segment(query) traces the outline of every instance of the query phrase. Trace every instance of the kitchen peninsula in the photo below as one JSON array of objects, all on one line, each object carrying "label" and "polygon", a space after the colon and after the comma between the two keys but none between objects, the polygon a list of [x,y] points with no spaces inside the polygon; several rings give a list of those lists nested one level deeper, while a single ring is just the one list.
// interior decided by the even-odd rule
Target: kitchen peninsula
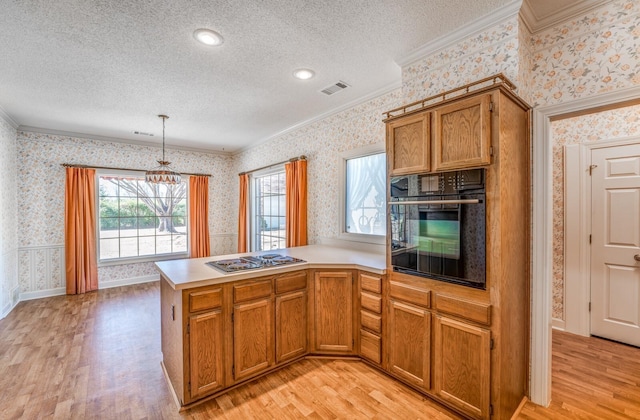
[{"label": "kitchen peninsula", "polygon": [[179,407],[187,407],[215,396],[232,387],[310,354],[342,356],[360,356],[377,366],[381,365],[382,281],[386,266],[385,255],[320,245],[276,250],[278,254],[304,260],[299,263],[227,273],[215,269],[207,262],[268,254],[262,252],[157,262],[161,277],[161,316],[163,367]]}]

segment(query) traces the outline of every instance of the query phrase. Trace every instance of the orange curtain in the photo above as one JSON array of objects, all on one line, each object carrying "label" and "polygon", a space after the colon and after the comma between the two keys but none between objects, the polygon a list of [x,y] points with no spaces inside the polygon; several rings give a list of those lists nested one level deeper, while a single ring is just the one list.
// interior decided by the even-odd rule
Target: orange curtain
[{"label": "orange curtain", "polygon": [[301,159],[296,161],[285,164],[286,180],[286,243],[287,247],[291,247],[307,245],[307,160]]},{"label": "orange curtain", "polygon": [[239,174],[239,210],[238,233],[238,252],[241,253],[248,252],[247,230],[248,220],[247,208],[249,189],[249,174]]},{"label": "orange curtain", "polygon": [[209,176],[189,176],[189,202],[190,232],[190,252],[192,258],[206,257],[210,256],[210,243],[208,217],[208,200],[209,180]]},{"label": "orange curtain", "polygon": [[95,170],[83,168],[66,168],[65,201],[65,253],[66,275],[66,294],[81,294],[98,289],[96,238]]}]

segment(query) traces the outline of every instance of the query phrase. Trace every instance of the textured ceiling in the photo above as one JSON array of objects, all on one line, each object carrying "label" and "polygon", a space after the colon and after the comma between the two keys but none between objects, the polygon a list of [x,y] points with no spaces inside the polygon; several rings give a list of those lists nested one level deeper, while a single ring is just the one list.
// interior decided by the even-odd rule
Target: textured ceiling
[{"label": "textured ceiling", "polygon": [[[0,107],[20,126],[136,141],[161,143],[162,124],[156,114],[165,113],[171,117],[166,123],[167,145],[232,152],[264,140],[284,130],[400,82],[400,69],[395,61],[428,42],[509,4],[513,0],[319,0],[311,2],[296,0],[226,0],[205,1],[183,0],[162,1],[152,0],[105,1],[99,0],[5,0],[0,6]],[[198,28],[211,28],[225,37],[225,43],[216,49],[196,43],[191,33]],[[303,81],[292,78],[292,70],[307,66],[317,71],[314,79]],[[330,97],[318,92],[339,80],[352,86]],[[156,137],[136,136],[133,131],[152,132]]]}]

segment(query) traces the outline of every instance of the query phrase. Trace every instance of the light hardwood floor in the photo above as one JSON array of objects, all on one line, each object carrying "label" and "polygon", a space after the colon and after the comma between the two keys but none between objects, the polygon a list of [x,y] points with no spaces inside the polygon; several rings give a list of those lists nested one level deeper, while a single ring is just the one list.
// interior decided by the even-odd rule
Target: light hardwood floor
[{"label": "light hardwood floor", "polygon": [[[0,419],[78,418],[133,419],[227,418],[232,419],[310,418],[335,419],[349,418],[404,419],[458,419],[457,415],[364,364],[356,361],[310,359],[299,362],[231,391],[216,399],[179,414],[170,395],[160,367],[159,287],[158,282],[104,290],[79,296],[63,296],[23,302],[0,323]],[[553,332],[553,403],[548,409],[528,403],[519,417],[525,419],[571,418],[640,418],[640,350],[607,341]]]}]

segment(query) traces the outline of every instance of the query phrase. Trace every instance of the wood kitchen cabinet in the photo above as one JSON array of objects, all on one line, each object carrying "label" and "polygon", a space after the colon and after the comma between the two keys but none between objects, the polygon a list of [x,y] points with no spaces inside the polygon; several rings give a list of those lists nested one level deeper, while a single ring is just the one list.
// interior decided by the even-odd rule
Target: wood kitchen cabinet
[{"label": "wood kitchen cabinet", "polygon": [[355,343],[353,329],[354,324],[353,293],[353,273],[349,271],[322,271],[314,273],[314,350],[318,352],[337,353],[352,353]]},{"label": "wood kitchen cabinet", "polygon": [[306,291],[300,291],[276,297],[276,362],[281,363],[305,354],[307,351],[307,305],[308,297]]},{"label": "wood kitchen cabinet", "polygon": [[360,318],[359,341],[360,348],[359,352],[360,356],[380,367],[382,362],[382,276],[371,273],[359,272],[358,277],[360,309]]},{"label": "wood kitchen cabinet", "polygon": [[492,94],[485,94],[454,102],[450,104],[433,109],[433,171],[440,171],[473,168],[491,164],[491,124]]},{"label": "wood kitchen cabinet", "polygon": [[281,276],[276,279],[276,293],[280,293],[276,297],[276,306],[275,310],[276,322],[276,363],[281,363],[306,354],[308,349],[308,310],[307,275],[306,271],[299,271]]},{"label": "wood kitchen cabinet", "polygon": [[414,385],[424,389],[430,389],[431,339],[431,313],[426,309],[391,299],[389,306],[388,323],[388,368],[391,373]]},{"label": "wood kitchen cabinet", "polygon": [[427,172],[431,169],[430,154],[430,113],[422,113],[397,120],[392,122],[387,125],[387,157],[389,164],[389,172],[390,176],[394,176],[420,172]]},{"label": "wood kitchen cabinet", "polygon": [[190,397],[194,400],[224,387],[223,354],[223,332],[222,313],[220,309],[189,316],[189,350],[190,370],[189,374],[190,386]]},{"label": "wood kitchen cabinet", "polygon": [[270,367],[274,362],[274,330],[272,284],[272,278],[244,283],[234,286],[234,304],[232,320],[233,324],[233,376],[236,381],[252,376]]},{"label": "wood kitchen cabinet", "polygon": [[434,325],[434,335],[435,339],[434,352],[434,367],[435,373],[434,392],[438,397],[475,418],[488,419],[490,415],[490,330],[486,329],[438,315],[436,315]]},{"label": "wood kitchen cabinet", "polygon": [[[485,183],[485,238],[484,245],[486,285],[475,288],[444,281],[436,275],[415,276],[395,271],[390,264],[391,252],[388,248],[386,285],[389,291],[382,301],[388,305],[388,329],[384,336],[388,371],[398,378],[471,418],[510,419],[529,393],[530,258],[531,252],[531,178],[530,107],[515,94],[515,87],[504,75],[496,75],[479,81],[387,112],[387,147],[393,144],[390,129],[425,113],[431,114],[431,172],[437,172],[476,168],[483,168]],[[429,358],[431,369],[431,385],[425,385],[427,378],[417,362]],[[401,331],[417,330],[431,335],[430,345],[415,333],[413,337],[406,337]],[[473,252],[484,244],[460,243],[461,252]],[[430,347],[431,353],[418,356],[419,350]]]},{"label": "wood kitchen cabinet", "polygon": [[431,314],[429,310],[431,306],[431,291],[423,287],[419,281],[389,281],[387,288],[388,292],[387,349],[388,360],[387,365],[389,372],[410,384],[426,390],[431,388]]}]

